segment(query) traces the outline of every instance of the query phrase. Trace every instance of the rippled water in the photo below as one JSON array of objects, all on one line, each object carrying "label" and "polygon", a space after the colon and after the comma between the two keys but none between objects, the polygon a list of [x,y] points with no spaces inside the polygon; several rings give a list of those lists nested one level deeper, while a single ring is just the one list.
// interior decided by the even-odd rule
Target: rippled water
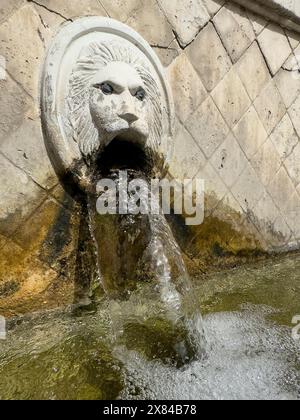
[{"label": "rippled water", "polygon": [[198,279],[195,295],[204,316],[204,323],[209,347],[206,359],[182,365],[180,358],[180,343],[184,338],[185,332],[160,315],[158,302],[150,299],[146,284],[124,301],[102,299],[94,312],[65,312],[40,315],[11,324],[6,341],[0,341],[0,399],[26,398],[59,399],[114,399],[118,398],[137,399],[300,399],[300,342],[292,339],[292,317],[300,313],[300,255],[295,255],[209,276],[205,281]]}]

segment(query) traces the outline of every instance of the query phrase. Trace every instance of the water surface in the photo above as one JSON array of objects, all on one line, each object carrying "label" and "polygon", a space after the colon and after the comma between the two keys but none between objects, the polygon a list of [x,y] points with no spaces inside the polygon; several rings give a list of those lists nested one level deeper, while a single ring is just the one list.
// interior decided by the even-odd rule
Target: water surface
[{"label": "water surface", "polygon": [[126,300],[108,300],[103,298],[94,311],[69,311],[40,314],[11,324],[6,341],[0,341],[0,399],[7,399],[178,399],[300,399],[300,342],[292,339],[292,318],[300,312],[300,255],[292,255],[245,267],[210,275],[205,279],[194,279],[197,286],[194,294],[204,317],[204,325],[208,342],[207,357],[193,362],[181,345],[185,339],[185,332],[166,319],[159,302],[151,295],[153,289],[145,283]]}]

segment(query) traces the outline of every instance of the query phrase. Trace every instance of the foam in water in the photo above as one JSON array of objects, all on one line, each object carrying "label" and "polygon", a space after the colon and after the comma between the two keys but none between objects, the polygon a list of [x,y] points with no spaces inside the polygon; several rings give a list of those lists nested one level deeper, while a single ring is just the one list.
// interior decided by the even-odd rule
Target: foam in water
[{"label": "foam in water", "polygon": [[299,370],[300,354],[300,344],[292,340],[290,330],[284,327],[279,327],[274,324],[267,322],[265,318],[272,310],[262,306],[247,306],[241,312],[223,313],[212,314],[205,317],[204,322],[210,347],[205,361],[195,362],[184,369],[176,370],[156,362],[147,362],[135,353],[126,353],[126,364],[128,371],[126,388],[122,395],[123,398],[134,399],[135,395],[130,393],[133,385],[141,391],[138,398],[171,400],[175,399],[196,400],[212,399],[219,400],[233,399],[237,400],[244,399],[259,400],[270,399],[283,400],[300,398],[300,374]]},{"label": "foam in water", "polygon": [[[267,319],[276,311],[272,308],[259,305],[246,305],[239,311],[214,313],[204,316],[204,322],[209,346],[206,359],[188,364],[179,369],[164,362],[158,357],[153,360],[142,355],[136,348],[135,340],[140,343],[141,337],[138,330],[133,329],[130,341],[121,344],[112,340],[113,333],[109,319],[112,308],[104,303],[97,313],[92,315],[84,314],[79,318],[65,314],[36,318],[21,323],[8,331],[7,341],[0,342],[0,399],[113,399],[117,398],[132,399],[183,399],[187,400],[262,399],[300,399],[300,343],[291,339],[291,328],[279,326]],[[125,318],[130,305],[128,302],[119,308]],[[151,345],[154,337],[148,337],[147,348]]]}]

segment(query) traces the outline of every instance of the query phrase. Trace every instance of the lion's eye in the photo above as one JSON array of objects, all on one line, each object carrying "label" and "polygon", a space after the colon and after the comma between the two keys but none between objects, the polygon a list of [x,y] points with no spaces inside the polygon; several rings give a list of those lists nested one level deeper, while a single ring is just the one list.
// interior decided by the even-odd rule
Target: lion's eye
[{"label": "lion's eye", "polygon": [[108,83],[103,83],[99,85],[99,87],[101,90],[105,95],[109,95],[113,94],[114,90],[114,88]]},{"label": "lion's eye", "polygon": [[135,96],[138,100],[143,101],[145,99],[146,93],[144,89],[140,89],[136,92]]}]

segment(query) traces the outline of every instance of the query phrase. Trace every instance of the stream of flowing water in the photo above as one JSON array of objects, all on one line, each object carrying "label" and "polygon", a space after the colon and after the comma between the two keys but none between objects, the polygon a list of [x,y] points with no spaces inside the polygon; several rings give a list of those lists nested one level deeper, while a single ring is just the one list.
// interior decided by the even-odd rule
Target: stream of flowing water
[{"label": "stream of flowing water", "polygon": [[[129,210],[129,214],[123,215],[104,215],[98,214],[96,208],[95,197],[91,196],[89,200],[89,217],[90,229],[95,245],[96,258],[100,281],[112,307],[117,307],[122,300],[130,302],[130,318],[137,327],[144,327],[148,323],[166,322],[177,338],[172,345],[178,357],[178,363],[182,364],[203,358],[206,351],[206,342],[202,318],[197,303],[194,298],[193,289],[180,249],[161,210],[156,214],[141,214]],[[118,315],[114,314],[112,318],[117,337],[122,336],[129,315],[120,311]],[[144,177],[144,181],[149,188],[139,193],[140,204],[150,202],[152,198],[149,184]],[[151,303],[150,307],[156,309],[139,312],[142,304],[146,309],[145,300]],[[113,172],[110,178],[119,181],[118,172]],[[141,173],[132,171],[131,178],[141,177]],[[131,303],[137,294],[142,301]]]}]

